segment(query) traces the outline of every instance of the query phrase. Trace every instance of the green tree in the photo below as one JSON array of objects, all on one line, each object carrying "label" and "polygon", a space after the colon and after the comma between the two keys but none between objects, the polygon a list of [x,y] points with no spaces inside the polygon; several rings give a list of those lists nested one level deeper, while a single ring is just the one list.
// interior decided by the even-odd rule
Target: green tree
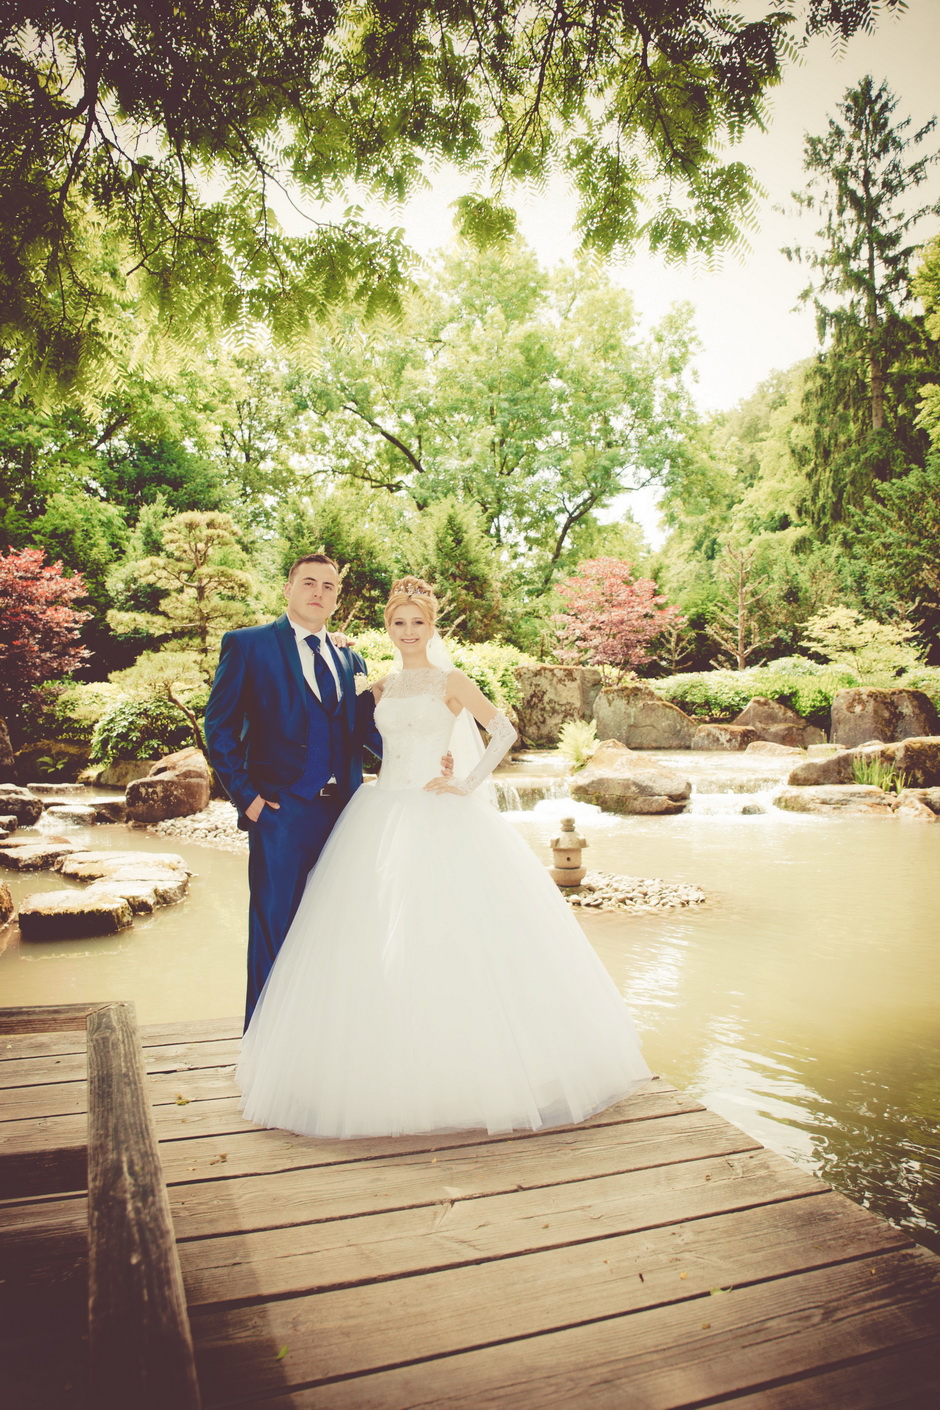
[{"label": "green tree", "polygon": [[910,193],[925,182],[940,153],[931,150],[916,158],[911,154],[935,128],[935,118],[911,134],[910,119],[895,121],[896,97],[868,76],[847,92],[825,136],[807,137],[803,167],[809,175],[807,192],[796,197],[801,206],[824,217],[817,248],[785,252],[807,263],[817,276],[803,296],[816,308],[820,340],[827,343],[809,372],[803,411],[812,434],[807,456],[810,515],[823,530],[837,524],[881,484],[924,460],[928,440],[916,420],[921,383],[933,360],[921,319],[911,313],[912,260],[918,245],[913,231],[926,216],[940,212],[940,200],[910,208]]},{"label": "green tree", "polygon": [[476,506],[489,538],[512,557],[514,578],[533,592],[547,589],[577,529],[626,491],[659,480],[682,455],[694,415],[685,379],[691,348],[687,311],[671,314],[648,338],[641,338],[631,299],[600,272],[586,266],[547,276],[524,246],[474,256],[464,248],[444,259],[428,292],[411,302],[404,326],[381,333],[348,322],[342,336],[321,343],[322,371],[308,382],[308,406],[321,420],[321,440],[311,450],[312,473],[337,473],[395,494],[408,494],[421,510],[443,498]]},{"label": "green tree", "polygon": [[[250,0],[207,0],[200,6],[135,0],[118,7],[10,0],[0,13],[4,82],[0,107],[0,177],[4,191],[0,345],[17,350],[19,375],[72,382],[87,375],[89,362],[140,356],[141,308],[159,318],[162,334],[189,343],[195,329],[230,327],[246,340],[264,321],[285,341],[302,339],[309,323],[349,297],[371,310],[394,307],[404,262],[399,238],[372,230],[354,209],[336,221],[322,215],[330,201],[349,201],[349,186],[398,201],[421,182],[426,163],[449,159],[474,178],[491,171],[491,191],[469,190],[458,204],[463,229],[485,242],[512,228],[501,190],[512,181],[539,181],[558,170],[579,189],[583,238],[601,252],[624,248],[641,236],[671,255],[733,243],[753,201],[747,168],[721,158],[723,142],[762,122],[765,95],[803,35],[824,31],[846,37],[903,0],[809,0],[750,20],[743,5],[691,0],[656,5],[595,0],[536,0],[521,9],[498,0],[298,1],[260,8]],[[295,187],[314,207],[310,235],[288,239],[275,218],[273,192],[283,185]]]},{"label": "green tree", "polygon": [[162,551],[128,565],[128,574],[139,583],[152,585],[162,592],[158,605],[151,612],[114,609],[107,614],[109,623],[117,634],[164,638],[192,651],[204,664],[214,657],[222,632],[256,621],[258,613],[254,600],[259,592],[259,583],[245,567],[233,520],[227,514],[188,512],[169,518],[161,528]]},{"label": "green tree", "polygon": [[504,571],[497,551],[485,532],[478,511],[471,505],[446,498],[433,504],[415,518],[407,548],[413,571],[436,585],[442,605],[441,630],[456,630],[460,639],[476,643],[504,635],[507,626],[502,586]]}]

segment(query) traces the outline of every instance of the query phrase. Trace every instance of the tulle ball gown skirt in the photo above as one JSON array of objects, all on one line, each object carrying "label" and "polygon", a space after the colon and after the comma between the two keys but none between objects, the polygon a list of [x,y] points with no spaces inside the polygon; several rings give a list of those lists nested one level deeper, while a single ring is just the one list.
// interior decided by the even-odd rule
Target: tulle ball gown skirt
[{"label": "tulle ball gown skirt", "polygon": [[484,1128],[491,1133],[578,1122],[627,1095],[650,1076],[624,1001],[544,869],[526,844],[494,809],[470,797],[368,787],[359,790],[343,814],[311,876],[301,904],[244,1039],[237,1075],[245,1116],[253,1122],[315,1136],[348,1137]]}]

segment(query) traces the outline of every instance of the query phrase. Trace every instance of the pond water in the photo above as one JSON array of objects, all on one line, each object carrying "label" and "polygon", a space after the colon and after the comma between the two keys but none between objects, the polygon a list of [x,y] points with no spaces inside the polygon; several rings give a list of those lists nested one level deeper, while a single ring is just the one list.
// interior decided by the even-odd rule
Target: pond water
[{"label": "pond water", "polygon": [[[879,818],[825,818],[784,813],[771,805],[790,760],[685,754],[659,757],[696,774],[691,811],[674,817],[616,818],[553,796],[559,768],[536,758],[514,774],[549,780],[548,795],[531,810],[506,815],[542,857],[562,815],[573,813],[589,843],[589,869],[693,883],[708,892],[707,906],[636,915],[583,914],[585,928],[631,1006],[652,1068],[761,1140],[940,1250],[940,827]],[[15,926],[0,930],[0,1004],[30,1004],[133,998],[142,1022],[231,1016],[242,1011],[247,883],[244,858],[114,826],[69,829],[69,837],[86,844],[181,852],[196,873],[187,902],[138,919],[132,929],[113,938],[21,946]],[[57,875],[2,873],[16,896],[63,885]],[[740,812],[748,804],[766,808],[756,816]]]}]

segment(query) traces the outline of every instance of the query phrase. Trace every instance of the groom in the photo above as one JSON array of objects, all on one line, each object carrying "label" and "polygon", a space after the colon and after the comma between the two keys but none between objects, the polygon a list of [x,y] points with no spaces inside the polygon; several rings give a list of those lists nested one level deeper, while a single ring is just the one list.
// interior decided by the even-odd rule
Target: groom
[{"label": "groom", "polygon": [[362,755],[365,744],[380,756],[381,742],[373,722],[374,697],[368,689],[357,695],[356,680],[364,685],[367,668],[364,659],[347,646],[336,647],[325,630],[337,602],[341,578],[336,564],[324,554],[309,554],[294,562],[284,589],[288,611],[273,623],[230,631],[222,638],[220,659],[204,718],[210,763],[239,813],[239,826],[248,831],[250,900],[246,1027],[303,894],[305,883],[345,803],[362,782]]}]

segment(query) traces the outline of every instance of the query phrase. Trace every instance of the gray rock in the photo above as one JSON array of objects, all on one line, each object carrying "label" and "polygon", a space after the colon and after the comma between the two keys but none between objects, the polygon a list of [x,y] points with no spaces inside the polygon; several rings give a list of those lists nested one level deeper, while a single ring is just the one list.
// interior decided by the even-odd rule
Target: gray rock
[{"label": "gray rock", "polygon": [[0,881],[0,925],[6,924],[12,917],[15,909],[11,891],[9,886],[6,882]]},{"label": "gray rock", "polygon": [[87,826],[94,825],[97,821],[96,808],[92,804],[77,802],[60,802],[50,803],[46,808],[46,816],[55,820],[60,820]]},{"label": "gray rock", "polygon": [[118,823],[126,821],[127,813],[125,799],[107,799],[105,800],[96,800],[94,805],[97,823]]},{"label": "gray rock", "polygon": [[788,781],[791,786],[835,785],[852,783],[854,779],[854,766],[856,761],[875,760],[892,767],[898,774],[904,774],[908,787],[929,788],[940,786],[940,735],[924,738],[913,738],[894,743],[867,742],[854,749],[842,751],[828,758],[810,759],[790,772]]},{"label": "gray rock", "polygon": [[936,823],[938,819],[934,810],[912,795],[910,791],[906,791],[895,799],[894,810],[894,815],[903,820],[916,821],[926,823]]},{"label": "gray rock", "polygon": [[159,761],[151,760],[120,760],[113,760],[103,767],[91,768],[83,772],[82,779],[86,782],[102,787],[125,788],[132,782],[146,776]]},{"label": "gray rock", "polygon": [[691,747],[695,750],[743,751],[759,742],[756,731],[752,727],[717,723],[710,723],[699,726],[694,733]]},{"label": "gray rock", "polygon": [[927,737],[940,734],[940,723],[936,709],[928,696],[920,691],[902,688],[855,687],[836,692],[832,706],[831,740],[845,748],[855,747],[866,741],[897,742],[912,737]]},{"label": "gray rock", "polygon": [[166,853],[107,850],[95,851],[72,848],[72,855],[65,857],[56,868],[62,875],[76,880],[95,881],[119,874],[125,879],[157,876],[170,878],[190,875],[189,870],[181,856],[174,853]]},{"label": "gray rock", "polygon": [[824,743],[826,738],[822,730],[809,724],[793,710],[777,701],[758,696],[751,699],[746,707],[736,718],[734,724],[741,726],[749,726],[754,729],[761,740],[792,747],[805,748],[814,743]]},{"label": "gray rock", "polygon": [[757,803],[746,803],[741,810],[741,815],[745,816],[758,815],[763,815],[766,811],[762,805]]},{"label": "gray rock", "polygon": [[159,761],[145,778],[136,780],[129,784],[126,793],[127,815],[129,820],[143,824],[155,823],[172,817],[185,816],[202,811],[209,804],[211,793],[211,777],[207,762],[198,749],[189,748],[167,756]]},{"label": "gray rock", "polygon": [[23,940],[40,941],[113,934],[132,925],[133,914],[129,902],[122,897],[102,892],[93,894],[75,889],[40,893],[24,898],[19,908],[19,924]]},{"label": "gray rock", "polygon": [[796,746],[785,745],[766,740],[758,740],[748,744],[745,752],[752,754],[759,754],[767,756],[796,756],[804,754],[804,750]]},{"label": "gray rock", "polygon": [[0,716],[0,782],[16,784],[18,776],[15,757],[12,747],[6,721]]},{"label": "gray rock", "polygon": [[617,741],[631,749],[649,749],[666,750],[691,748],[698,725],[676,706],[661,700],[649,686],[634,683],[602,690],[596,699],[594,713],[598,735],[602,739]]},{"label": "gray rock", "polygon": [[42,800],[27,789],[8,783],[2,783],[0,787],[0,813],[15,815],[20,826],[33,826],[42,816],[44,806]]},{"label": "gray rock", "polygon": [[6,839],[0,847],[0,864],[18,871],[51,870],[59,859],[77,850],[75,844],[64,840],[46,839]]},{"label": "gray rock", "polygon": [[597,668],[576,666],[526,665],[515,669],[519,697],[515,709],[519,730],[529,745],[553,745],[557,743],[563,725],[571,721],[590,719],[596,697],[601,687],[602,675]]},{"label": "gray rock", "polygon": [[825,743],[811,744],[807,746],[806,753],[812,758],[818,758],[829,757],[833,754],[840,752],[841,746],[831,743]]},{"label": "gray rock", "polygon": [[690,781],[659,765],[642,759],[614,739],[601,744],[586,768],[572,777],[570,786],[571,796],[578,801],[591,803],[607,811],[622,814],[654,814],[682,812],[691,793]]},{"label": "gray rock", "polygon": [[776,806],[787,811],[816,814],[837,812],[863,816],[892,816],[893,797],[871,785],[847,784],[786,789],[775,799]]},{"label": "gray rock", "polygon": [[[940,786],[940,736],[930,737],[907,737],[891,748],[891,757],[897,771],[905,776],[909,787],[930,788]],[[883,753],[889,752],[884,748]]]},{"label": "gray rock", "polygon": [[940,814],[940,786],[930,788],[911,788],[903,789],[898,795],[898,806],[909,801],[916,801],[927,807],[935,814]]},{"label": "gray rock", "polygon": [[184,899],[188,891],[189,879],[185,874],[168,873],[164,876],[154,875],[148,879],[112,875],[105,879],[92,883],[83,894],[87,895],[117,895],[127,900],[135,914],[150,913],[157,907],[176,903]]},{"label": "gray rock", "polygon": [[76,799],[85,793],[85,785],[79,783],[41,782],[32,782],[27,785],[29,790],[41,798],[65,799]]}]

